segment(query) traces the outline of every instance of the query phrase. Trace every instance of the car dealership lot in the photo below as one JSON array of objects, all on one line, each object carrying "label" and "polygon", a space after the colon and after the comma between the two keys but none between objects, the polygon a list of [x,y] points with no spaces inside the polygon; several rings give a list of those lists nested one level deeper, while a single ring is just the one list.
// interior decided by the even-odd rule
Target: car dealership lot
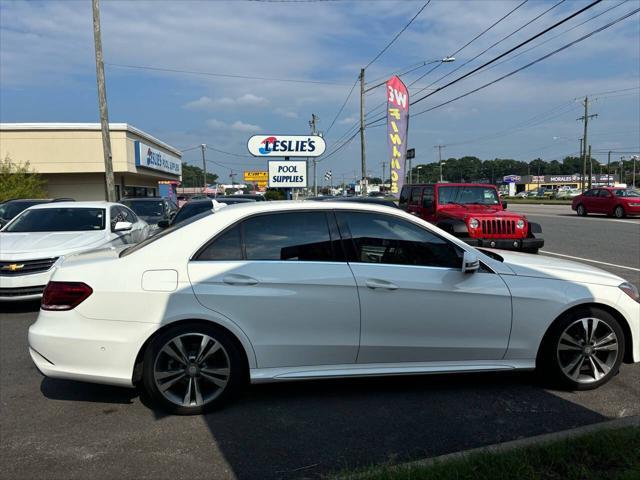
[{"label": "car dealership lot", "polygon": [[[0,400],[2,405],[0,461],[8,478],[32,478],[44,472],[56,478],[161,478],[189,476],[196,478],[308,478],[342,469],[442,454],[458,450],[601,421],[608,418],[640,414],[640,364],[622,366],[621,373],[608,384],[595,391],[567,393],[544,389],[532,373],[386,378],[252,386],[240,400],[218,412],[204,416],[174,417],[149,409],[133,390],[42,378],[28,357],[26,346],[26,329],[35,320],[37,305],[2,306],[9,311],[0,315]],[[628,239],[638,238],[638,220],[617,221],[605,218],[569,218],[560,210],[514,205],[514,211],[521,211],[542,224],[546,244],[544,250],[638,269],[637,245]],[[600,265],[638,284],[636,271]]]}]

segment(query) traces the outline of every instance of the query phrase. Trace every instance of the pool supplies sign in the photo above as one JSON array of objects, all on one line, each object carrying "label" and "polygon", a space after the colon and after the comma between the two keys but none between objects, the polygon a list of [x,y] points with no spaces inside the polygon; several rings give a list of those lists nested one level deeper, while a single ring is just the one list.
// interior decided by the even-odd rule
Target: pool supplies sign
[{"label": "pool supplies sign", "polygon": [[326,148],[325,140],[322,137],[313,135],[282,135],[264,134],[262,135],[255,135],[249,138],[247,146],[251,155],[258,157],[317,157],[323,154]]},{"label": "pool supplies sign", "polygon": [[149,146],[139,141],[134,141],[135,161],[135,165],[137,166],[164,172],[180,176],[182,172],[182,167],[181,160],[176,156],[171,155]]},{"label": "pool supplies sign", "polygon": [[296,161],[284,160],[282,161],[272,160],[268,162],[268,173],[269,171],[268,186],[271,188],[303,188],[307,187],[307,165],[306,161]]}]

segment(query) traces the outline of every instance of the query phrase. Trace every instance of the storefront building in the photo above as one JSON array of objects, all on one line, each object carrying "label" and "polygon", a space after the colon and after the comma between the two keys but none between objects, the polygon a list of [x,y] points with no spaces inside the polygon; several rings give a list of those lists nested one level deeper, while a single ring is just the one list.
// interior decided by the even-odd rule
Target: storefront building
[{"label": "storefront building", "polygon": [[[582,176],[579,174],[571,175],[526,175],[522,176],[518,175],[508,175],[503,178],[503,184],[505,187],[505,193],[512,195],[522,192],[534,191],[543,188],[547,190],[552,189],[556,189],[561,187],[575,189],[581,188]],[[616,186],[620,185],[618,175],[596,174],[591,175],[591,184],[593,187],[600,186]],[[587,186],[589,182],[588,174],[584,180]]]},{"label": "storefront building", "polygon": [[[79,201],[105,199],[104,166],[103,148],[100,124],[88,123],[2,123],[0,127],[0,156],[2,160],[8,158],[14,163],[29,163],[30,169],[40,174],[46,182],[46,191],[49,198],[69,197]],[[159,196],[159,182],[177,182],[181,180],[182,166],[181,151],[132,126],[124,123],[110,124],[110,134],[113,166],[117,199],[127,196]]]}]

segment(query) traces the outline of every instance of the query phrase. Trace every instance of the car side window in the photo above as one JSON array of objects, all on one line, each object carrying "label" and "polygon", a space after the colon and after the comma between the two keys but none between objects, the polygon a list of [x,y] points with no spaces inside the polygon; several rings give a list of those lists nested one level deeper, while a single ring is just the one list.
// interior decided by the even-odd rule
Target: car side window
[{"label": "car side window", "polygon": [[609,192],[606,190],[603,189],[599,191],[599,197],[605,198],[609,198],[610,196]]},{"label": "car side window", "polygon": [[238,223],[236,225],[222,233],[204,248],[197,257],[198,260],[213,261],[230,261],[243,260],[240,231],[240,227]]},{"label": "car side window", "polygon": [[409,193],[410,191],[408,187],[403,187],[400,195],[398,204],[400,208],[406,208],[409,198]]},{"label": "car side window", "polygon": [[411,192],[411,196],[410,203],[412,205],[420,205],[422,192],[422,187],[414,187]]},{"label": "car side window", "polygon": [[110,209],[110,215],[111,219],[110,222],[111,230],[113,231],[115,227],[116,223],[120,222],[125,221],[125,215],[120,207],[116,206],[112,206]]},{"label": "car side window", "polygon": [[589,190],[583,194],[583,196],[588,197],[593,197],[597,196],[597,190]]},{"label": "car side window", "polygon": [[354,262],[453,268],[458,269],[461,265],[462,251],[452,243],[410,222],[388,215],[374,213],[352,212],[337,212],[340,225],[347,224],[355,251],[349,260]]},{"label": "car side window", "polygon": [[278,260],[301,261],[333,261],[334,257],[331,237],[325,212],[291,212],[262,215],[249,218],[242,223],[243,238],[246,260]]},{"label": "car side window", "polygon": [[423,208],[429,209],[433,209],[434,201],[434,189],[431,185],[431,187],[425,187],[423,191],[422,204]]},{"label": "car side window", "polygon": [[138,221],[137,217],[133,211],[128,208],[124,206],[121,206],[117,208],[119,208],[122,214],[124,219],[123,221],[126,221],[131,223],[135,223]]}]

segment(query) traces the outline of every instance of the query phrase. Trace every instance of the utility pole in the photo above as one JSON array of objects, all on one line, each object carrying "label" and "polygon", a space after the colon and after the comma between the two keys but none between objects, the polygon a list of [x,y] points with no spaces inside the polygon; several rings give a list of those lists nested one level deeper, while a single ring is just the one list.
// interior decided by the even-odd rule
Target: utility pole
[{"label": "utility pole", "polygon": [[610,169],[611,155],[612,151],[609,151],[608,153],[607,172],[607,186],[611,185],[610,184]]},{"label": "utility pole", "polygon": [[[317,161],[316,157],[313,157],[313,178],[314,176],[313,186],[314,196],[317,196]],[[312,117],[309,123],[311,130],[311,135],[317,135],[317,123],[318,117],[312,112]]]},{"label": "utility pole", "polygon": [[438,149],[438,160],[440,167],[440,180],[441,184],[443,182],[442,167],[442,154],[441,156],[442,149],[446,146],[444,145],[440,145],[440,144],[433,147]]},{"label": "utility pole", "polygon": [[203,193],[204,193],[207,187],[207,176],[206,163],[205,154],[206,144],[201,144],[201,151],[203,170]]},{"label": "utility pole", "polygon": [[589,172],[588,189],[592,189],[593,166],[593,162],[591,156],[591,145],[589,145],[588,148],[589,168]]},{"label": "utility pole", "polygon": [[362,67],[360,74],[360,129],[361,151],[361,167],[362,173],[361,196],[366,196],[367,192],[366,183],[366,160],[365,137],[365,126],[364,115],[365,107],[364,103],[365,99],[365,69]]},{"label": "utility pole", "polygon": [[113,170],[107,105],[103,54],[102,49],[99,4],[99,0],[92,0],[93,16],[94,44],[95,53],[97,82],[99,106],[102,137],[104,162],[105,166],[105,197],[108,202],[116,202],[115,182]]},{"label": "utility pole", "polygon": [[583,128],[584,130],[582,144],[583,145],[582,152],[583,163],[582,176],[582,191],[586,190],[585,189],[585,184],[584,180],[586,176],[587,147],[589,145],[588,140],[588,122],[590,118],[594,118],[598,116],[597,114],[588,115],[588,111],[588,96],[585,96],[583,103],[584,107],[584,115],[576,120],[583,120]]}]

